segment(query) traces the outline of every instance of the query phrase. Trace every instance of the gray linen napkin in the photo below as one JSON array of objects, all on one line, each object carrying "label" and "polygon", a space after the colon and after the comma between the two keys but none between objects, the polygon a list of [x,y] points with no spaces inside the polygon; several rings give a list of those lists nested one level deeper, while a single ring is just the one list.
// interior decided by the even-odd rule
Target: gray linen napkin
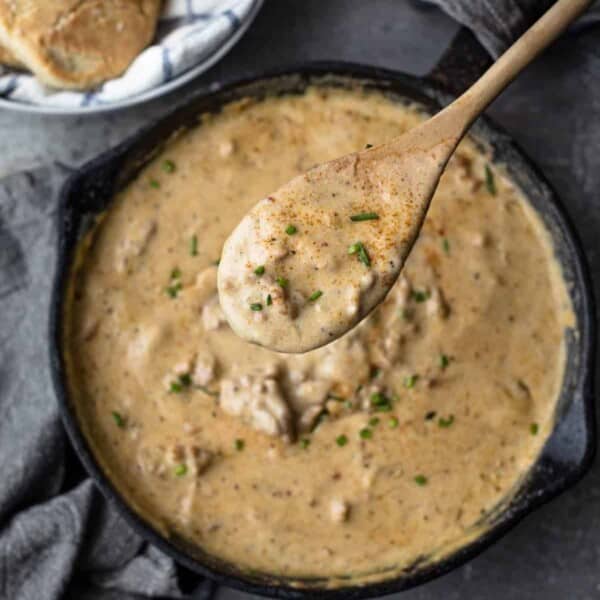
[{"label": "gray linen napkin", "polygon": [[[55,166],[10,176],[0,183],[0,600],[50,600],[68,598],[101,600],[157,597],[184,598],[174,563],[132,531],[90,481],[73,475],[78,466],[69,459],[69,447],[60,422],[50,380],[47,353],[47,309],[54,267],[56,234],[54,216],[58,188],[66,175],[64,167]],[[492,53],[499,54],[548,2],[543,0],[431,0],[473,30]],[[562,89],[577,89],[583,84],[600,88],[600,58],[597,50],[584,74],[567,74],[556,86]]]}]

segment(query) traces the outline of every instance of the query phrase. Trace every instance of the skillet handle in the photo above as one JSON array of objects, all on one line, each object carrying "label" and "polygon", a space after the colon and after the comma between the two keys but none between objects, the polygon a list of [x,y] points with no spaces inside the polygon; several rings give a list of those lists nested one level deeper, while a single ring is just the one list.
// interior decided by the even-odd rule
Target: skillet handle
[{"label": "skillet handle", "polygon": [[449,47],[443,54],[438,62],[426,77],[428,79],[454,95],[460,95],[478,79],[491,65],[493,61],[488,53],[470,30],[462,26],[453,39]]}]

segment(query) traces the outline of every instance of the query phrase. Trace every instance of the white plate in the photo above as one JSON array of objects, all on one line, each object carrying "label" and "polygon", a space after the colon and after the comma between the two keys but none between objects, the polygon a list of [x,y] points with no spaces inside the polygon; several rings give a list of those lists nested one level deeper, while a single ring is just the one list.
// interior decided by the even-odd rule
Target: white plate
[{"label": "white plate", "polygon": [[260,10],[264,0],[255,0],[255,3],[244,19],[227,40],[212,54],[205,60],[167,82],[161,85],[121,101],[99,105],[76,107],[60,107],[46,106],[9,100],[0,97],[0,109],[6,109],[22,113],[45,115],[83,115],[103,113],[124,109],[159,97],[187,83],[207,70],[216,63],[233,47],[246,31]]}]

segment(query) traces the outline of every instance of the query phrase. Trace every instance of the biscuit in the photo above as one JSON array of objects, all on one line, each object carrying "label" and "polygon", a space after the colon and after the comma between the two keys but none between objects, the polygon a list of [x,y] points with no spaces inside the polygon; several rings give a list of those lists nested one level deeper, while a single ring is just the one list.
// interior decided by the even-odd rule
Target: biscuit
[{"label": "biscuit", "polygon": [[41,82],[52,87],[71,89],[88,89],[121,74],[153,38],[160,9],[160,0],[0,0],[0,42],[11,55],[36,75]]},{"label": "biscuit", "polygon": [[2,46],[0,44],[0,65],[3,65],[11,67],[20,68],[24,68],[21,62],[17,60],[11,52]]}]

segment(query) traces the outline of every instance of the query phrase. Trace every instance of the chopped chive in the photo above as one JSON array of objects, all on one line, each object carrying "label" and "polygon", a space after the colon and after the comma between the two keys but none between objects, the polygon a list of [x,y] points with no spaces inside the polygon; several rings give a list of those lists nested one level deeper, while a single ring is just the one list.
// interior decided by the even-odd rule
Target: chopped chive
[{"label": "chopped chive", "polygon": [[125,426],[125,419],[120,413],[116,411],[112,411],[112,417],[116,425],[120,428],[124,428]]},{"label": "chopped chive", "polygon": [[420,486],[422,486],[426,485],[428,481],[427,477],[421,474],[417,474],[414,478],[415,483]]},{"label": "chopped chive", "polygon": [[381,392],[376,392],[371,395],[370,400],[372,405],[375,406],[381,406],[389,403],[389,399]]},{"label": "chopped chive", "polygon": [[492,195],[496,195],[497,191],[494,175],[489,165],[486,163],[485,170],[485,181],[488,192]]},{"label": "chopped chive", "polygon": [[405,377],[404,380],[404,386],[407,388],[413,388],[418,380],[419,376],[418,374],[413,374],[413,375]]},{"label": "chopped chive", "polygon": [[241,451],[244,449],[245,445],[245,441],[243,439],[239,439],[239,438],[235,440],[234,444],[235,448],[237,451]]},{"label": "chopped chive", "polygon": [[302,438],[300,441],[300,444],[301,448],[306,449],[307,449],[310,444],[310,439],[306,438]]},{"label": "chopped chive", "polygon": [[149,182],[150,187],[154,188],[155,189],[159,189],[160,187],[160,183],[158,180],[152,179]]},{"label": "chopped chive", "polygon": [[441,428],[447,428],[451,426],[454,421],[454,417],[455,416],[451,415],[446,419],[442,417],[441,416],[438,420],[438,426]]},{"label": "chopped chive", "polygon": [[536,423],[531,423],[530,427],[530,431],[531,435],[537,435],[539,431],[539,425]]},{"label": "chopped chive", "polygon": [[167,295],[172,298],[176,298],[179,292],[182,288],[182,285],[180,281],[178,281],[172,285],[168,286],[165,291],[166,291]]},{"label": "chopped chive", "polygon": [[373,417],[369,420],[369,424],[372,428],[373,427],[379,424],[380,420],[378,417]]},{"label": "chopped chive", "polygon": [[266,298],[266,304],[267,306],[271,306],[272,304],[272,297],[269,293]]},{"label": "chopped chive", "polygon": [[220,265],[220,259],[215,259],[217,260],[213,261],[213,265],[218,266]]},{"label": "chopped chive", "polygon": [[388,421],[390,428],[397,428],[399,424],[399,421],[397,417],[390,417],[389,421]]},{"label": "chopped chive", "polygon": [[320,298],[323,294],[324,293],[320,290],[318,290],[314,292],[309,296],[309,301],[313,302]]},{"label": "chopped chive", "polygon": [[345,402],[345,407],[348,409],[352,409],[353,407],[353,405],[352,401],[349,400]]},{"label": "chopped chive", "polygon": [[442,353],[439,356],[439,364],[440,368],[444,369],[448,367],[450,361],[449,357],[446,354]]},{"label": "chopped chive", "polygon": [[350,220],[354,222],[360,222],[372,220],[377,220],[380,218],[378,214],[374,212],[363,212],[350,216]]},{"label": "chopped chive", "polygon": [[171,279],[178,279],[180,278],[182,274],[180,269],[177,267],[176,267],[172,269],[171,274]]},{"label": "chopped chive", "polygon": [[172,160],[166,159],[168,160],[163,161],[162,166],[163,171],[167,173],[173,173],[175,170],[175,164]]},{"label": "chopped chive", "polygon": [[364,428],[359,431],[359,435],[361,439],[371,439],[372,437],[372,430],[368,428]]},{"label": "chopped chive", "polygon": [[187,474],[187,465],[184,463],[180,463],[182,464],[177,465],[174,470],[174,474],[178,477],[181,477]]},{"label": "chopped chive", "polygon": [[371,265],[370,257],[369,256],[364,245],[361,244],[361,246],[358,252],[358,256],[361,263],[362,262],[365,266],[370,267]]},{"label": "chopped chive", "polygon": [[183,391],[184,385],[179,381],[174,381],[170,383],[169,391],[172,393],[180,393]]},{"label": "chopped chive", "polygon": [[428,411],[425,416],[425,420],[433,420],[436,416],[436,411]]},{"label": "chopped chive", "polygon": [[336,439],[336,444],[341,447],[345,446],[348,442],[348,439],[346,435],[344,434],[340,434]]},{"label": "chopped chive", "polygon": [[198,254],[198,240],[196,235],[193,235],[190,241],[190,255],[193,256],[197,256]]},{"label": "chopped chive", "polygon": [[442,248],[445,254],[449,255],[450,253],[450,243],[448,239],[446,238],[445,237],[442,241]]},{"label": "chopped chive", "polygon": [[365,149],[369,149],[373,147],[373,144],[368,143],[365,145]]},{"label": "chopped chive", "polygon": [[261,266],[256,267],[254,271],[254,273],[258,276],[262,276],[265,272],[265,266],[263,265],[259,265]]},{"label": "chopped chive", "polygon": [[192,382],[190,374],[186,373],[179,376],[179,381],[183,386],[188,387],[190,386]]},{"label": "chopped chive", "polygon": [[286,227],[285,232],[289,235],[294,235],[298,231],[296,226],[292,224],[291,224]]},{"label": "chopped chive", "polygon": [[416,302],[420,303],[424,302],[429,299],[430,295],[430,291],[413,290],[411,295]]},{"label": "chopped chive", "polygon": [[285,278],[281,277],[277,277],[276,280],[277,284],[282,288],[286,288],[288,286],[289,282],[289,280]]},{"label": "chopped chive", "polygon": [[264,306],[260,303],[251,303],[250,305],[250,309],[253,311],[257,312],[258,311],[262,311],[263,307]]},{"label": "chopped chive", "polygon": [[359,261],[363,263],[365,266],[370,267],[371,263],[370,258],[367,251],[362,242],[359,241],[349,246],[348,250],[348,254],[357,254]]}]

